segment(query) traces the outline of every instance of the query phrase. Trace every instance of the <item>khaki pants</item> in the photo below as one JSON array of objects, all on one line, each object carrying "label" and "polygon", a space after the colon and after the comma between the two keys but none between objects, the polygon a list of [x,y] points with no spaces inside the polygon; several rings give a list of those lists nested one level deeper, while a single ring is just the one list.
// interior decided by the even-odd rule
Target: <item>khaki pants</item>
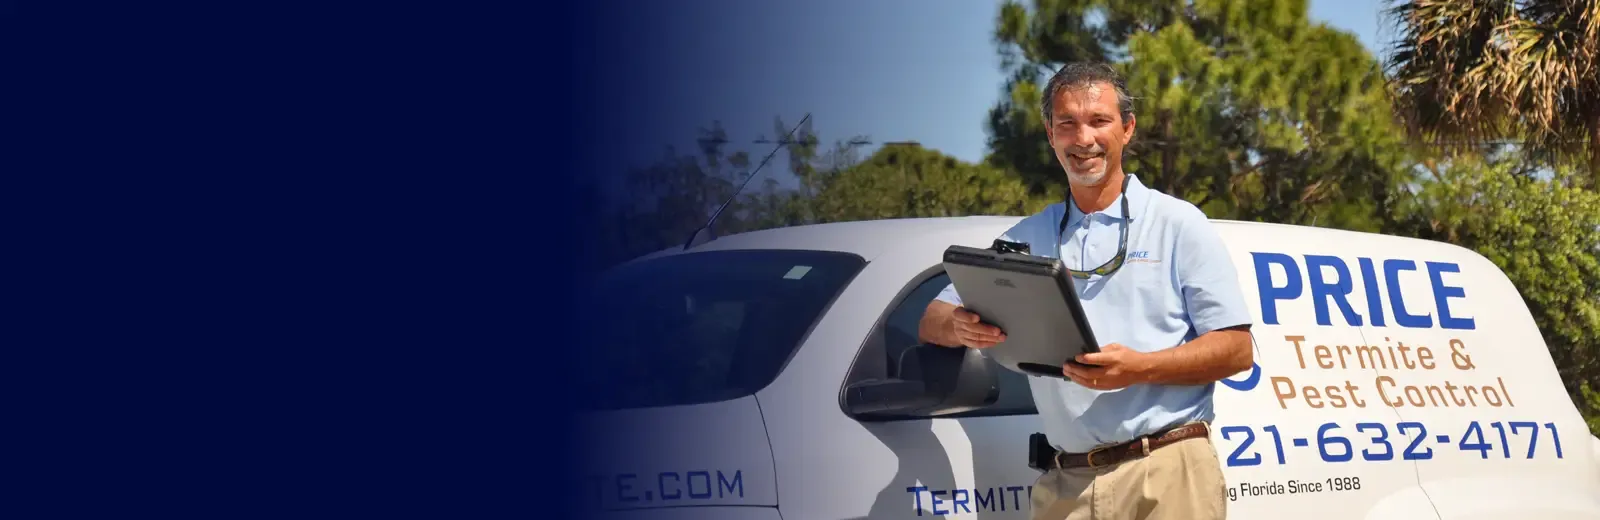
[{"label": "khaki pants", "polygon": [[1226,510],[1225,483],[1219,459],[1209,438],[1192,438],[1154,450],[1148,457],[1127,460],[1113,466],[1054,469],[1036,479],[1031,498],[1031,518],[1035,520],[1160,520],[1164,519],[1223,520]]}]

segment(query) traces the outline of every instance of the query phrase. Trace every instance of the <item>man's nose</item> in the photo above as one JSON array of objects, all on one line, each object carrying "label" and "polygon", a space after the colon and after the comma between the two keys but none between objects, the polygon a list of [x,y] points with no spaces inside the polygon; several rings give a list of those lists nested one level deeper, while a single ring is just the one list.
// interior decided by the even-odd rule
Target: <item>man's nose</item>
[{"label": "man's nose", "polygon": [[1086,125],[1079,125],[1073,132],[1073,143],[1078,146],[1083,147],[1092,147],[1096,145],[1096,140],[1095,135],[1091,128]]}]

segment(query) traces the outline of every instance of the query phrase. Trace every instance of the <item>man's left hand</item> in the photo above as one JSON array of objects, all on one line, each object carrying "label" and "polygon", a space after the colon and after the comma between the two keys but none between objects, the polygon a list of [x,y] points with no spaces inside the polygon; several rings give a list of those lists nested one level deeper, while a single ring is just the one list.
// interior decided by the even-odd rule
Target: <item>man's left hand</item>
[{"label": "man's left hand", "polygon": [[1088,367],[1069,364],[1064,365],[1064,374],[1080,385],[1097,390],[1117,390],[1143,381],[1145,373],[1148,369],[1148,354],[1130,349],[1120,344],[1113,343],[1102,347],[1100,352],[1081,354],[1075,359]]}]

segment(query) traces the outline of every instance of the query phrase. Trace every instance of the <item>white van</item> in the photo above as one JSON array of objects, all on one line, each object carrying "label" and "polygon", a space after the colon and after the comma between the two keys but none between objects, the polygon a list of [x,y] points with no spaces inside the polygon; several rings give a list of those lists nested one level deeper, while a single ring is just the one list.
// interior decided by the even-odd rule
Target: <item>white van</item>
[{"label": "white van", "polygon": [[[597,295],[605,306],[602,330],[585,330],[606,348],[591,352],[603,408],[586,422],[582,505],[615,518],[741,518],[764,519],[929,518],[1026,519],[1031,485],[1039,473],[1027,466],[1028,435],[1042,430],[1024,376],[1001,369],[970,349],[917,348],[917,323],[927,304],[948,282],[941,269],[942,252],[953,243],[986,248],[1020,216],[869,221],[785,228],[724,237],[686,251],[653,255],[617,268]],[[1437,242],[1309,227],[1217,221],[1255,319],[1256,367],[1216,385],[1213,438],[1225,471],[1230,519],[1600,519],[1600,447],[1564,390],[1543,340],[1517,289],[1491,262],[1469,250]]]}]

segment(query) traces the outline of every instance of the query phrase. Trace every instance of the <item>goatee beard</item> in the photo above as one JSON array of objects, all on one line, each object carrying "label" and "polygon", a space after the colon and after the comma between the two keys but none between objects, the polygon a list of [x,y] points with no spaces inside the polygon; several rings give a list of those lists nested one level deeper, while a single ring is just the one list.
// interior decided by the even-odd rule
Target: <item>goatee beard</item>
[{"label": "goatee beard", "polygon": [[1067,171],[1069,179],[1072,185],[1089,186],[1097,185],[1105,179],[1107,173],[1105,169],[1094,172],[1084,174],[1075,172],[1069,169]]}]

